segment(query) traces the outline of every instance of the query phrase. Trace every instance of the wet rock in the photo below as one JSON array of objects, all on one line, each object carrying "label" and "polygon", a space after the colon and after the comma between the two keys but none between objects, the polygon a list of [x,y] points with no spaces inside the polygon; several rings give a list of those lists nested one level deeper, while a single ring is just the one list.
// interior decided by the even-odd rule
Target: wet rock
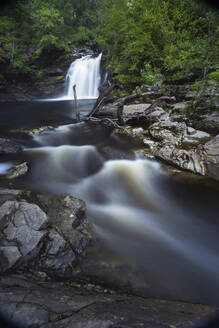
[{"label": "wet rock", "polygon": [[190,102],[178,102],[172,105],[174,106],[172,107],[174,112],[179,112],[183,110],[183,111],[188,107],[189,103]]},{"label": "wet rock", "polygon": [[190,325],[195,325],[206,320],[218,311],[218,307],[187,303],[162,300],[150,298],[145,299],[140,297],[124,294],[117,292],[110,293],[110,290],[106,293],[101,289],[97,291],[96,288],[88,289],[86,285],[78,286],[72,284],[68,285],[61,282],[44,281],[38,280],[37,283],[31,275],[12,275],[0,277],[0,307],[5,316],[11,323],[20,324],[24,328],[40,327],[51,328],[65,328],[69,327],[80,328],[115,328],[148,327],[152,328],[171,327],[186,327]]},{"label": "wet rock", "polygon": [[204,145],[203,150],[203,156],[205,161],[205,165],[207,170],[208,175],[214,178],[219,180],[219,135],[216,136],[216,137],[212,139]]},{"label": "wet rock", "polygon": [[156,127],[154,127],[149,129],[151,137],[157,141],[165,142],[169,142],[175,145],[177,145],[181,140],[177,135],[170,131],[166,129],[160,129]]},{"label": "wet rock", "polygon": [[198,130],[193,129],[195,128],[189,127],[188,127],[184,134],[182,142],[184,143],[197,144],[197,145],[203,142],[205,142],[212,137],[208,133]]},{"label": "wet rock", "polygon": [[8,200],[0,207],[0,224],[1,238],[0,242],[3,246],[1,249],[2,257],[0,257],[0,272],[4,272],[19,264],[24,264],[32,258],[36,257],[42,247],[42,242],[48,232],[44,229],[48,226],[48,219],[45,213],[36,205],[23,202],[12,201]]},{"label": "wet rock", "polygon": [[27,162],[22,163],[17,165],[15,165],[8,170],[6,177],[8,179],[12,179],[17,178],[26,174],[28,170],[28,167]]},{"label": "wet rock", "polygon": [[165,121],[169,119],[169,114],[165,112],[162,108],[158,107],[155,107],[155,110],[150,113],[147,114],[147,110],[145,114],[146,114],[146,119],[147,119],[149,124],[150,124],[161,121]]},{"label": "wet rock", "polygon": [[70,196],[62,195],[55,196],[51,195],[42,195],[26,191],[18,191],[6,189],[0,189],[0,249],[1,255],[0,260],[1,272],[22,267],[28,263],[30,268],[37,268],[42,271],[46,272],[50,275],[61,278],[69,278],[76,273],[79,262],[91,240],[92,234],[88,221],[85,215],[85,206],[84,202]]},{"label": "wet rock", "polygon": [[92,232],[85,214],[86,207],[84,202],[80,200],[67,195],[44,195],[29,192],[26,196],[29,200],[38,204],[43,209],[50,219],[51,223],[51,228],[48,233],[47,241],[39,259],[37,258],[35,262],[36,265],[40,266],[41,270],[46,270],[48,273],[58,277],[67,278],[71,277],[77,269],[77,265],[85,250],[91,241],[92,237]]},{"label": "wet rock", "polygon": [[123,115],[126,117],[136,115],[134,116],[140,115],[144,115],[145,111],[152,105],[145,103],[141,103],[143,104],[137,104],[125,105],[123,109]]},{"label": "wet rock", "polygon": [[126,120],[127,124],[131,124],[138,123],[139,121],[149,126],[151,124],[156,122],[168,120],[169,118],[169,114],[162,109],[161,107],[155,106],[151,106],[151,104],[143,103],[141,104],[124,106],[123,113],[123,118]]},{"label": "wet rock", "polygon": [[22,151],[22,146],[19,144],[6,138],[0,138],[0,154],[2,153],[6,154],[17,153]]},{"label": "wet rock", "polygon": [[174,144],[170,143],[166,143],[154,153],[156,157],[165,161],[172,165],[176,166],[182,169],[188,170],[194,173],[199,173],[197,174],[205,175],[205,168],[202,162],[202,157],[199,151],[187,150],[175,148],[177,147]]},{"label": "wet rock", "polygon": [[187,133],[188,135],[192,135],[196,134],[196,130],[194,128],[190,127],[187,128]]},{"label": "wet rock", "polygon": [[0,188],[0,206],[7,200],[17,200],[23,198],[23,194],[26,193],[21,190],[8,189],[4,188]]},{"label": "wet rock", "polygon": [[132,131],[132,136],[135,138],[143,138],[145,135],[145,131],[144,129],[140,127],[141,128],[136,128],[132,129],[131,133]]},{"label": "wet rock", "polygon": [[185,123],[184,122],[180,123],[176,122],[173,122],[169,120],[167,120],[163,122],[157,122],[150,126],[150,129],[158,128],[161,129],[165,129],[177,134],[178,135],[183,135],[185,130],[187,127]]},{"label": "wet rock", "polygon": [[208,115],[205,116],[201,118],[197,121],[194,122],[194,125],[196,129],[199,129],[205,131],[209,133],[218,134],[219,132],[219,113],[217,112],[213,112],[212,114]]},{"label": "wet rock", "polygon": [[107,105],[102,107],[102,108],[97,110],[95,114],[95,116],[100,117],[106,117],[110,118],[115,119],[117,118],[117,114],[118,106],[116,105],[110,104],[112,105]]},{"label": "wet rock", "polygon": [[75,270],[74,267],[76,264],[76,255],[70,244],[62,236],[56,229],[50,229],[48,234],[47,241],[43,250],[43,252],[41,252],[40,259],[37,259],[35,262],[40,269],[44,271],[53,276],[63,278],[70,278]]},{"label": "wet rock", "polygon": [[157,141],[172,143],[174,145],[178,145],[180,144],[182,140],[182,136],[184,133],[186,127],[185,123],[179,123],[170,121],[166,120],[168,121],[153,123],[149,128],[149,132],[153,139]]},{"label": "wet rock", "polygon": [[144,145],[150,149],[152,150],[156,150],[159,144],[159,143],[150,139],[144,138],[143,141]]},{"label": "wet rock", "polygon": [[131,160],[135,158],[134,152],[129,149],[124,148],[124,149],[108,145],[105,145],[98,147],[98,149],[103,157],[107,160],[125,159],[131,159]]}]

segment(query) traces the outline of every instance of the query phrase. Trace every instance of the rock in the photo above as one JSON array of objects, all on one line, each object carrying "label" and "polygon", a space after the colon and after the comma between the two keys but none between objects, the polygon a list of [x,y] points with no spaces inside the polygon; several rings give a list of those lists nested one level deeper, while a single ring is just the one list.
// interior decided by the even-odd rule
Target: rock
[{"label": "rock", "polygon": [[[0,251],[1,255],[0,260],[0,272],[4,272],[10,270],[22,267],[28,263],[29,268],[38,268],[42,271],[47,272],[50,276],[54,276],[60,278],[69,278],[76,273],[78,264],[86,248],[90,243],[92,235],[85,213],[85,206],[84,202],[70,196],[62,195],[55,196],[51,195],[41,195],[33,192],[4,189],[0,189]],[[24,202],[24,198],[26,200],[31,203]]]},{"label": "rock", "polygon": [[194,122],[194,125],[196,129],[199,129],[205,131],[209,133],[218,134],[219,132],[219,113],[217,112],[213,112],[212,114],[204,116],[204,117],[199,119],[199,120]]},{"label": "rock", "polygon": [[17,246],[1,246],[0,249],[0,265],[1,263],[0,271],[1,273],[2,268],[10,269],[10,268],[14,266],[14,265],[18,260],[22,258],[22,256]]},{"label": "rock", "polygon": [[185,123],[184,122],[180,123],[176,122],[173,122],[169,120],[165,120],[167,121],[159,122],[155,123],[150,126],[149,130],[154,129],[165,129],[170,131],[180,136],[182,136],[183,135],[185,130],[187,127]]},{"label": "rock", "polygon": [[189,102],[180,102],[173,104],[173,108],[172,106],[174,112],[178,112],[182,110],[184,111],[187,107],[189,104]]},{"label": "rock", "polygon": [[161,129],[154,127],[156,128],[150,128],[150,134],[154,140],[164,142],[169,142],[175,145],[179,144],[181,141],[181,140],[177,135],[170,131],[166,129]]},{"label": "rock", "polygon": [[27,162],[24,162],[24,163],[17,165],[12,166],[14,167],[9,168],[9,170],[7,172],[6,178],[8,179],[12,179],[17,178],[26,174],[28,170],[28,167]]},{"label": "rock", "polygon": [[187,150],[175,148],[177,147],[174,144],[170,143],[165,143],[162,147],[157,150],[154,154],[156,157],[165,161],[172,165],[176,166],[182,169],[188,170],[194,173],[199,173],[197,174],[205,175],[205,168],[202,162],[202,157],[199,151]]},{"label": "rock", "polygon": [[152,150],[156,150],[159,144],[159,143],[150,139],[144,138],[143,141],[144,145],[150,149]]},{"label": "rock", "polygon": [[0,138],[0,154],[2,153],[6,154],[17,153],[22,151],[22,146],[19,144],[6,138]]},{"label": "rock", "polygon": [[213,178],[219,180],[219,135],[216,136],[216,137],[212,139],[204,145],[203,150],[203,156],[205,161],[205,165],[207,170],[207,174]]},{"label": "rock", "polygon": [[7,200],[17,200],[23,198],[23,195],[25,192],[21,190],[17,190],[11,189],[0,188],[0,206]]},{"label": "rock", "polygon": [[91,242],[92,234],[88,221],[85,215],[85,211],[86,207],[84,202],[80,200],[67,195],[44,195],[28,192],[26,198],[33,202],[37,203],[45,212],[48,216],[51,223],[51,227],[48,232],[47,240],[39,258],[36,258],[33,267],[37,266],[46,271],[50,275],[61,278],[70,278],[78,270],[77,266],[85,250],[90,243]]},{"label": "rock", "polygon": [[165,112],[162,108],[158,107],[155,107],[155,110],[152,112],[147,114],[147,110],[146,113],[146,118],[149,124],[156,123],[154,122],[164,121],[169,119],[169,114]]},{"label": "rock", "polygon": [[76,264],[77,259],[74,251],[68,241],[63,238],[60,230],[60,234],[55,228],[49,230],[48,237],[47,241],[43,250],[41,253],[40,258],[35,261],[37,267],[41,270],[46,271],[50,276],[62,278],[68,278],[72,277],[72,273],[75,271],[74,267]]},{"label": "rock", "polygon": [[42,242],[48,232],[44,229],[48,226],[48,218],[44,212],[36,205],[23,202],[12,201],[8,200],[0,206],[0,219],[1,245],[2,243],[1,252],[4,256],[0,258],[0,272],[4,272],[17,265],[19,259],[19,264],[24,264],[32,258],[36,257],[42,247]]},{"label": "rock", "polygon": [[108,145],[102,145],[98,147],[98,149],[102,156],[107,160],[125,159],[129,159],[131,160],[135,158],[134,152],[126,147],[122,148],[120,147],[116,147]]},{"label": "rock", "polygon": [[169,95],[172,96],[176,96],[177,100],[177,101],[181,101],[185,100],[185,95],[189,92],[190,88],[190,85],[188,84],[180,84],[176,85],[166,85],[165,88],[164,93]]},{"label": "rock", "polygon": [[188,135],[192,135],[196,134],[196,130],[194,128],[190,127],[187,128],[187,133]]},{"label": "rock", "polygon": [[182,136],[184,133],[186,127],[185,123],[180,123],[169,121],[168,120],[163,122],[162,121],[152,124],[149,128],[149,134],[151,135],[154,140],[163,142],[164,143],[166,142],[171,143],[175,145],[179,145],[180,144],[182,140]]},{"label": "rock", "polygon": [[42,327],[49,328],[65,328],[69,327],[80,328],[123,328],[140,327],[144,328],[148,327],[152,328],[169,327],[188,327],[192,325],[196,326],[218,312],[218,307],[174,301],[161,300],[153,298],[144,298],[114,291],[89,284],[89,286],[85,284],[80,285],[63,283],[58,281],[43,281],[30,275],[14,275],[2,276],[0,279],[0,307],[5,316],[11,323],[16,325],[20,324],[24,328],[38,328]]},{"label": "rock", "polygon": [[196,130],[191,127],[188,127],[184,134],[182,142],[184,143],[193,144],[197,144],[197,145],[203,142],[205,142],[212,137],[207,133],[202,131]]},{"label": "rock", "polygon": [[123,115],[126,117],[136,115],[144,115],[145,111],[152,105],[145,103],[141,103],[143,104],[137,104],[125,105],[123,109]]},{"label": "rock", "polygon": [[132,136],[135,138],[143,138],[145,135],[145,131],[144,129],[140,127],[141,128],[136,128],[132,129],[131,133],[132,131]]},{"label": "rock", "polygon": [[113,105],[108,105],[104,106],[100,109],[97,110],[95,114],[95,116],[100,117],[117,118],[117,114],[118,106],[111,104]]}]

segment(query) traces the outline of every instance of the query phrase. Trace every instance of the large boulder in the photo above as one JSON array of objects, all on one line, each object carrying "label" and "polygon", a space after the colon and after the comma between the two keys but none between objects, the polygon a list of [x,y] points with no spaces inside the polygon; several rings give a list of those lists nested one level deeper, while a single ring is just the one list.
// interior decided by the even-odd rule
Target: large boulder
[{"label": "large boulder", "polygon": [[42,270],[53,276],[61,278],[70,278],[78,269],[79,271],[78,265],[82,256],[84,255],[85,250],[90,243],[92,238],[92,233],[87,219],[85,215],[86,206],[84,202],[68,195],[45,195],[28,192],[26,196],[29,201],[33,201],[41,207],[48,216],[50,218],[51,226],[48,232],[48,237],[43,250],[40,255],[40,257],[35,259],[33,266],[37,266]]},{"label": "large boulder", "polygon": [[203,143],[207,141],[211,138],[210,134],[207,133],[203,131],[197,130],[191,127],[188,127],[185,132],[183,138],[182,142],[185,143],[192,144],[194,144],[199,145],[197,144]]},{"label": "large boulder", "polygon": [[217,112],[213,112],[212,114],[201,117],[200,119],[194,122],[194,125],[196,129],[200,129],[209,133],[218,134],[219,132],[219,113]]},{"label": "large boulder", "polygon": [[32,192],[6,189],[0,189],[0,272],[5,272],[23,268],[27,265],[34,270],[40,270],[46,272],[50,275],[60,278],[69,278],[73,276],[78,269],[79,262],[91,240],[92,234],[85,213],[85,203],[70,196],[62,195],[55,196],[51,195],[43,195]]},{"label": "large boulder", "polygon": [[0,272],[4,272],[19,264],[23,264],[38,255],[43,245],[43,241],[47,234],[46,228],[49,222],[46,214],[35,204],[29,204],[26,202],[19,202],[11,200],[7,200],[0,208],[0,254],[1,252],[0,261]]},{"label": "large boulder", "polygon": [[162,147],[157,149],[154,154],[156,157],[165,161],[172,165],[176,166],[182,169],[188,170],[194,173],[205,175],[205,169],[203,164],[201,155],[199,151],[181,149],[177,148],[174,144],[170,143],[165,143]]}]

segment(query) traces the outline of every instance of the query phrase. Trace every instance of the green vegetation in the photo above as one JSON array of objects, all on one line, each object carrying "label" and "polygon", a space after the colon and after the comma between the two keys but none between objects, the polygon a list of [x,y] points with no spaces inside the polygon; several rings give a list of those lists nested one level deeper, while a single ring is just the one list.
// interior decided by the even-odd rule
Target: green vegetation
[{"label": "green vegetation", "polygon": [[219,52],[219,22],[217,12],[205,6],[202,1],[190,0],[72,0],[21,0],[6,6],[0,11],[0,65],[7,63],[12,71],[27,73],[34,61],[44,55],[57,51],[61,52],[62,58],[68,58],[71,45],[87,47],[92,46],[103,52],[106,62],[125,92],[131,92],[137,86],[161,84],[164,79],[171,83],[189,76],[194,76],[193,81],[212,80],[219,81],[219,74],[217,65]]}]

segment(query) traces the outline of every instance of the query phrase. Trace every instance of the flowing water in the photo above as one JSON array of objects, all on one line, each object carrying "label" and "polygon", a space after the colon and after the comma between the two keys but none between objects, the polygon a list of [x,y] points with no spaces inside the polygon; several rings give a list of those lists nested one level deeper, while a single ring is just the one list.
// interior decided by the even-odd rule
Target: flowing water
[{"label": "flowing water", "polygon": [[[57,194],[68,193],[87,202],[87,214],[95,234],[104,247],[96,253],[96,257],[102,252],[112,252],[137,267],[147,285],[145,295],[171,298],[219,305],[219,245],[218,241],[219,231],[219,222],[218,183],[212,184],[205,178],[192,179],[187,182],[173,180],[157,161],[145,158],[129,160],[118,156],[110,160],[103,154],[110,153],[117,153],[131,147],[127,140],[115,134],[113,129],[89,123],[71,124],[73,110],[71,106],[65,107],[68,101],[46,102],[37,101],[32,103],[2,104],[0,126],[5,128],[17,126],[40,124],[51,122],[59,124],[62,120],[65,124],[49,132],[27,139],[21,134],[11,132],[10,138],[23,144],[26,148],[22,154],[14,155],[2,155],[0,159],[0,178],[2,179],[11,165],[27,161],[29,165],[29,171],[27,175],[14,181],[18,187]],[[69,69],[67,76],[69,83],[67,97],[71,97],[72,84],[77,84],[79,98],[98,97],[99,67],[101,55],[95,58],[87,57],[75,61]],[[84,100],[84,111],[88,113],[91,107],[90,100]],[[129,277],[129,272],[125,271],[125,276]],[[76,82],[83,81],[80,86]]]},{"label": "flowing water", "polygon": [[[113,131],[91,124],[82,123],[63,126],[34,138],[35,147],[27,148],[22,156],[22,161],[27,160],[31,168],[26,178],[17,181],[24,187],[42,192],[59,194],[68,193],[75,197],[85,200],[87,205],[87,214],[97,237],[104,242],[105,247],[134,263],[141,272],[149,285],[149,294],[155,296],[177,298],[195,302],[219,304],[218,290],[219,286],[219,263],[218,258],[219,250],[218,235],[219,231],[218,212],[218,189],[208,187],[207,194],[204,177],[199,184],[186,184],[174,181],[161,166],[157,161],[147,159],[123,160],[107,160],[100,154],[100,145],[112,144],[112,140],[116,141],[113,147],[117,148],[119,143],[125,143],[119,137],[115,138]],[[14,161],[10,156],[5,159],[5,163],[0,166],[1,172],[7,169],[7,164]]]},{"label": "flowing water", "polygon": [[74,99],[73,90],[73,86],[76,85],[76,90],[78,99],[88,99],[97,98],[99,95],[98,87],[99,87],[101,79],[100,70],[100,66],[102,54],[99,54],[96,58],[90,55],[80,58],[74,61],[70,66],[67,72],[66,77],[66,88],[67,92],[61,99]]}]

